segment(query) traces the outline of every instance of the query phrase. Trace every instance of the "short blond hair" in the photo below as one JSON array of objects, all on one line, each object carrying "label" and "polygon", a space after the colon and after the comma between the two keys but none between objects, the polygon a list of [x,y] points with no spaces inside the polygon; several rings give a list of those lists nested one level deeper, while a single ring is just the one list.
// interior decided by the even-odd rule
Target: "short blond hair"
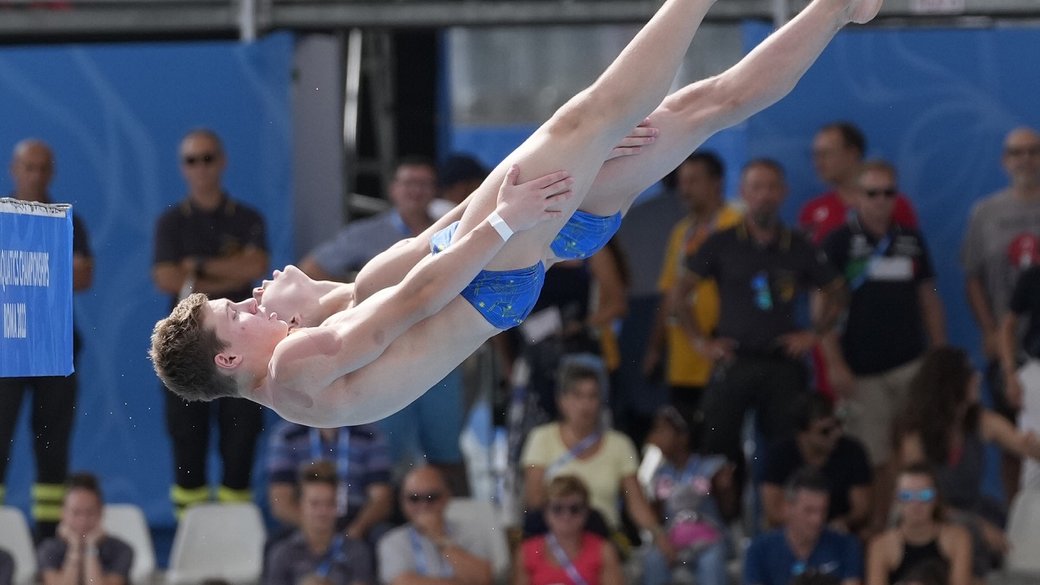
[{"label": "short blond hair", "polygon": [[572,496],[577,496],[581,499],[583,504],[588,505],[590,496],[588,489],[584,481],[576,475],[565,474],[554,477],[547,486],[546,493],[547,500],[557,499]]},{"label": "short blond hair", "polygon": [[194,293],[183,299],[176,305],[169,316],[157,322],[152,333],[150,355],[155,371],[168,389],[187,401],[209,401],[223,397],[236,397],[241,395],[233,377],[220,373],[213,358],[226,347],[213,330],[205,328],[203,308],[209,298],[203,293]]}]

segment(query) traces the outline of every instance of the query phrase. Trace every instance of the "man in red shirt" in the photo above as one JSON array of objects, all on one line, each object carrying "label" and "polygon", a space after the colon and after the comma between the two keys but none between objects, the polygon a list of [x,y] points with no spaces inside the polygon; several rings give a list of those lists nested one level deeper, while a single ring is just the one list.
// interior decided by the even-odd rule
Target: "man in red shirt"
[{"label": "man in red shirt", "polygon": [[[820,179],[830,186],[831,190],[807,202],[799,212],[798,223],[815,245],[819,245],[828,234],[845,224],[857,190],[856,182],[866,149],[865,137],[860,129],[850,122],[834,122],[822,127],[813,140],[812,151],[813,164]],[[916,214],[905,196],[901,194],[896,197],[893,222],[903,227],[916,228],[918,224]]]}]

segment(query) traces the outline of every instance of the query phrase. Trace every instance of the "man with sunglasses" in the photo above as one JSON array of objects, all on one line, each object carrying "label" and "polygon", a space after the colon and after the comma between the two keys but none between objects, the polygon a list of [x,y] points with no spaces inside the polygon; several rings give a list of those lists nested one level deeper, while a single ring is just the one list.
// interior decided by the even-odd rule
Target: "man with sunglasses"
[{"label": "man with sunglasses", "polygon": [[[170,295],[170,308],[193,291],[240,300],[250,297],[252,284],[267,273],[269,260],[264,219],[256,210],[230,197],[221,184],[227,161],[221,139],[210,129],[195,129],[186,134],[179,147],[180,168],[188,189],[187,197],[164,213],[157,221],[152,277],[158,289]],[[220,433],[220,444],[224,468],[218,501],[251,501],[250,480],[256,441],[262,428],[262,406],[239,400],[218,400],[211,403],[196,402],[188,403],[171,392],[164,392],[167,427],[173,448],[175,482],[171,490],[171,498],[178,516],[186,506],[210,500],[206,476],[210,420],[216,417]]]},{"label": "man with sunglasses", "polygon": [[[925,240],[920,231],[900,224],[894,215],[899,194],[896,169],[884,160],[866,162],[858,171],[853,206],[856,214],[824,240],[823,248],[832,264],[846,279],[851,294],[844,330],[826,336],[822,345],[829,381],[843,402],[848,432],[865,444],[875,471],[877,493],[890,493],[893,471],[889,467],[892,460],[894,423],[902,411],[911,381],[927,348],[947,343],[943,305],[936,289],[935,274]],[[887,504],[880,502],[874,518],[880,527],[887,517]]]},{"label": "man with sunglasses", "polygon": [[384,585],[401,585],[421,583],[425,585],[451,585],[457,583],[469,585],[490,585],[493,579],[491,538],[504,538],[490,527],[448,520],[445,513],[452,496],[444,477],[436,467],[422,465],[405,476],[401,486],[400,506],[408,523],[387,533],[378,544],[379,582]]}]

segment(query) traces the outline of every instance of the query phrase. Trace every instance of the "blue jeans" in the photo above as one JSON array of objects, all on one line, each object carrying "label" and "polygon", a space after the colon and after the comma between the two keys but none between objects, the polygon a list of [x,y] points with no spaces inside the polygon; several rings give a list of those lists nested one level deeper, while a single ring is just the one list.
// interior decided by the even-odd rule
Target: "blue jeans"
[{"label": "blue jeans", "polygon": [[[702,551],[688,568],[694,571],[697,585],[727,585],[728,577],[726,564],[727,556],[727,548],[724,540],[720,540]],[[655,546],[650,546],[643,557],[643,585],[666,585],[671,582],[672,569],[659,549]]]}]

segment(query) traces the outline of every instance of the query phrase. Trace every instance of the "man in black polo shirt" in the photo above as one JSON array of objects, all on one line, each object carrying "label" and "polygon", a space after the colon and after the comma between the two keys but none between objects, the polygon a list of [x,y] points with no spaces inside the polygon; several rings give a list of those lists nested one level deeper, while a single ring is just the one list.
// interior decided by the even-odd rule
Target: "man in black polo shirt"
[{"label": "man in black polo shirt", "polygon": [[[180,144],[180,164],[188,189],[187,197],[160,217],[157,223],[152,277],[158,288],[171,295],[171,308],[183,297],[193,292],[203,292],[214,298],[225,297],[238,301],[250,297],[252,284],[266,274],[269,262],[264,220],[255,210],[229,197],[222,187],[221,176],[227,164],[220,138],[212,130],[198,129],[187,134]],[[251,501],[250,480],[256,441],[262,427],[262,406],[249,401],[233,399],[189,403],[166,391],[166,418],[173,448],[175,482],[170,494],[178,515],[189,505],[210,500],[206,471],[211,416],[215,416],[220,430],[220,450],[223,461],[223,478],[218,494],[218,501]]]},{"label": "man in black polo shirt", "polygon": [[[808,373],[802,356],[816,345],[820,334],[831,329],[841,311],[844,285],[822,254],[802,236],[782,224],[778,213],[787,193],[783,169],[774,160],[760,159],[748,163],[742,171],[740,189],[746,208],[745,219],[735,227],[715,233],[686,261],[682,287],[689,292],[701,278],[715,278],[720,292],[720,320],[714,336],[703,337],[690,311],[679,312],[680,322],[690,337],[692,346],[714,362],[713,374],[706,390],[703,405],[704,420],[702,448],[707,452],[724,454],[734,462],[742,462],[740,430],[747,410],[755,408],[758,425],[768,445],[793,433],[796,424],[790,404],[795,397],[808,391]],[[823,291],[812,330],[798,327],[796,309],[801,293],[818,289]]]},{"label": "man in black polo shirt", "polygon": [[[943,306],[935,288],[935,276],[923,236],[915,229],[902,226],[893,220],[898,194],[896,170],[883,160],[864,163],[858,175],[853,203],[855,215],[828,236],[823,247],[831,263],[846,279],[851,295],[844,331],[826,337],[823,344],[829,379],[846,406],[846,431],[864,443],[875,471],[875,491],[880,494],[891,493],[895,470],[889,469],[893,448],[894,422],[903,409],[910,382],[927,347],[944,344],[946,340]],[[887,518],[887,498],[879,498],[874,519],[881,526]]]}]

